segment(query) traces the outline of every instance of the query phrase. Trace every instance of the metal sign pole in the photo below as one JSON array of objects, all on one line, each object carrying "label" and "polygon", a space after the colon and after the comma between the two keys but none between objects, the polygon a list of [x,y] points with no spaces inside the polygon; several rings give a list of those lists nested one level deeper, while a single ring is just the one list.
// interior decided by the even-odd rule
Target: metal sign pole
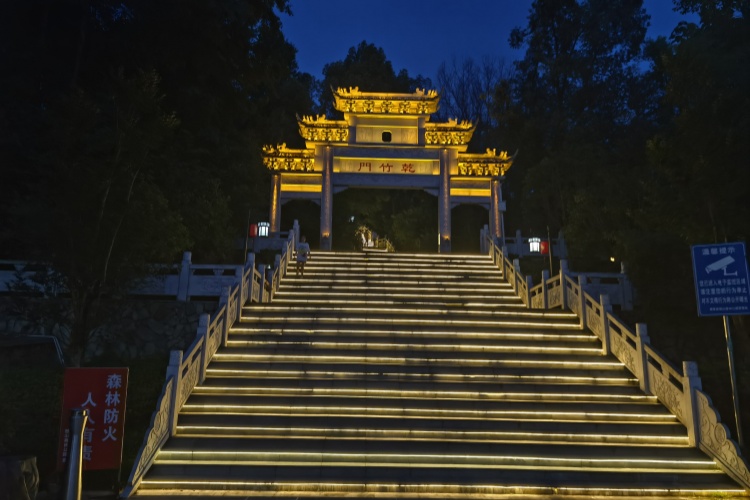
[{"label": "metal sign pole", "polygon": [[733,346],[731,338],[731,333],[729,321],[729,317],[724,314],[723,321],[727,347],[728,361],[730,373],[732,390],[732,394],[734,409],[734,414],[736,422],[737,436],[737,440],[740,446],[744,447],[743,435],[742,435],[740,415],[739,402],[736,378],[736,374],[733,356]]}]

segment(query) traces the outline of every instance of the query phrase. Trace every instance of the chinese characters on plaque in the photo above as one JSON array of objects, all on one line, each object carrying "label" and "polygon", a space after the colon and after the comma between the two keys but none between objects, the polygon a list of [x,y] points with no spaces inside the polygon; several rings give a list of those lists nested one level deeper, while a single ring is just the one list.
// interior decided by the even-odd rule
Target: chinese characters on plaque
[{"label": "chinese characters on plaque", "polygon": [[68,456],[69,428],[69,418],[72,409],[80,408],[88,410],[88,417],[83,436],[83,470],[116,469],[120,467],[124,427],[128,372],[128,368],[68,368],[65,372],[58,465],[62,468]]},{"label": "chinese characters on plaque", "polygon": [[404,174],[433,175],[439,171],[439,160],[410,160],[390,159],[386,160],[378,159],[356,159],[338,158],[334,160],[334,171],[343,173]]}]

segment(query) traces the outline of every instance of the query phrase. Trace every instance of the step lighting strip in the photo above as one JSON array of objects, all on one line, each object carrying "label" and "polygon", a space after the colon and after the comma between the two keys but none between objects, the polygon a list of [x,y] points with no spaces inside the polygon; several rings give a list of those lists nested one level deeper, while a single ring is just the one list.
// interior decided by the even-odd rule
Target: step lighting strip
[{"label": "step lighting strip", "polygon": [[564,323],[541,321],[534,322],[528,321],[516,321],[500,319],[496,320],[459,320],[447,318],[433,318],[429,319],[400,317],[396,318],[372,317],[338,317],[334,316],[322,317],[304,317],[268,316],[264,315],[258,316],[243,315],[241,321],[259,323],[276,323],[289,324],[293,323],[316,324],[341,323],[350,324],[374,324],[431,326],[437,324],[458,326],[462,327],[483,326],[492,328],[515,327],[540,328],[566,330],[580,330],[580,326],[576,323]]},{"label": "step lighting strip", "polygon": [[621,369],[625,366],[620,361],[579,361],[545,360],[493,359],[439,358],[397,357],[382,356],[340,355],[289,354],[259,353],[235,353],[217,352],[213,358],[220,361],[245,361],[256,362],[260,361],[287,362],[330,363],[370,363],[412,365],[416,363],[433,365],[448,364],[464,366],[525,367],[556,367],[576,369]]},{"label": "step lighting strip", "polygon": [[666,413],[662,414],[573,411],[509,410],[463,410],[392,407],[319,406],[309,405],[302,407],[275,405],[250,405],[218,404],[214,402],[207,404],[196,404],[189,401],[183,407],[183,414],[212,414],[282,416],[315,417],[373,417],[402,419],[407,418],[455,420],[471,420],[557,422],[559,421],[589,423],[676,423],[677,419],[674,415]]},{"label": "step lighting strip", "polygon": [[337,298],[327,298],[319,296],[311,299],[282,296],[276,295],[273,302],[294,305],[304,305],[325,306],[345,304],[355,305],[378,306],[415,306],[420,305],[426,308],[421,310],[425,312],[429,311],[440,312],[448,308],[455,310],[455,308],[488,308],[495,309],[499,308],[510,309],[521,309],[526,310],[526,306],[521,302],[513,303],[469,302],[464,302],[459,298],[450,299],[446,297],[442,297],[431,300],[422,300],[430,297],[421,297],[420,299],[400,300],[367,299]]},{"label": "step lighting strip", "polygon": [[[578,319],[574,312],[542,312],[538,310],[507,311],[499,310],[471,310],[469,311],[460,311],[463,315],[470,316],[493,317],[504,318],[502,317],[544,319],[564,319],[571,320]],[[327,307],[324,311],[319,307],[313,308],[316,312],[335,313],[392,313],[418,315],[432,314],[445,315],[458,311],[435,307],[430,309],[424,308],[384,308],[380,310],[375,310],[371,307],[354,307],[340,306],[338,307]],[[258,305],[250,307],[246,307],[243,312],[272,313],[289,312],[289,306]],[[295,310],[304,310],[304,308],[296,306]],[[421,321],[416,318],[412,321]],[[493,305],[487,303],[488,307]]]},{"label": "step lighting strip", "polygon": [[526,444],[571,444],[584,443],[596,446],[620,445],[637,447],[645,445],[652,447],[690,448],[688,436],[684,435],[589,434],[585,433],[569,433],[501,431],[460,431],[446,430],[434,431],[399,429],[284,427],[221,426],[199,425],[177,425],[177,435],[181,437],[215,437],[244,439],[253,438],[285,438],[313,440],[323,438],[330,438],[340,440],[382,440],[446,442],[499,443]]},{"label": "step lighting strip", "polygon": [[728,495],[746,495],[743,489],[712,488],[700,489],[675,487],[671,488],[645,488],[563,487],[537,486],[519,484],[511,485],[487,485],[426,483],[406,484],[402,483],[312,482],[289,482],[226,480],[188,480],[176,479],[158,480],[145,478],[137,496],[167,496],[187,493],[203,496],[234,496],[267,498],[271,495],[280,498],[298,497],[302,495],[313,495],[317,498],[338,498],[355,494],[364,495],[368,498],[399,499],[422,499],[427,498],[451,500],[507,500],[521,494],[540,499],[571,497],[631,497],[657,496],[662,498],[724,497]]},{"label": "step lighting strip", "polygon": [[355,350],[359,349],[368,350],[422,350],[472,352],[476,351],[510,353],[570,354],[589,355],[601,355],[601,348],[577,347],[520,346],[504,345],[449,344],[413,344],[366,342],[343,342],[307,341],[292,341],[276,340],[270,341],[248,340],[227,340],[227,346],[234,348],[266,348],[270,347],[275,349],[286,348],[332,349]]},{"label": "step lighting strip", "polygon": [[625,467],[630,472],[670,472],[724,474],[712,460],[679,460],[635,458],[581,458],[498,455],[475,455],[465,454],[459,455],[376,453],[294,452],[273,452],[236,450],[226,451],[172,450],[166,451],[162,449],[157,455],[156,463],[174,465],[200,464],[225,465],[309,465],[313,463],[328,466],[347,466],[392,467],[398,464],[414,467],[463,468],[498,468],[516,470],[612,471]]},{"label": "step lighting strip", "polygon": [[538,333],[525,331],[509,332],[464,332],[452,330],[436,330],[432,331],[412,330],[400,330],[390,329],[386,330],[366,329],[347,330],[322,328],[311,329],[293,328],[261,328],[240,324],[231,329],[230,334],[242,334],[307,335],[311,334],[322,335],[372,335],[377,336],[385,334],[389,336],[402,336],[449,337],[455,339],[471,339],[475,338],[505,340],[556,341],[598,341],[598,337],[591,333],[567,333],[563,334],[547,333]]},{"label": "step lighting strip", "polygon": [[518,392],[499,392],[483,391],[479,392],[465,391],[430,391],[379,389],[369,388],[360,389],[354,388],[312,388],[290,387],[242,387],[220,386],[199,386],[194,389],[193,394],[204,395],[232,395],[287,396],[327,397],[366,399],[370,398],[375,399],[383,398],[421,400],[473,400],[481,401],[542,402],[578,402],[593,403],[598,402],[611,403],[654,404],[658,401],[656,397],[643,394],[631,394],[560,393]]},{"label": "step lighting strip", "polygon": [[374,372],[294,370],[260,370],[217,368],[211,364],[207,370],[208,377],[236,377],[255,378],[268,377],[278,379],[358,379],[364,377],[376,378],[380,380],[416,379],[418,382],[422,380],[433,382],[452,382],[457,381],[466,383],[497,382],[540,383],[556,384],[599,385],[622,385],[631,386],[637,384],[638,380],[632,377],[555,376],[504,374],[484,375],[480,374],[468,375],[463,374],[415,373],[393,372],[394,373]]}]

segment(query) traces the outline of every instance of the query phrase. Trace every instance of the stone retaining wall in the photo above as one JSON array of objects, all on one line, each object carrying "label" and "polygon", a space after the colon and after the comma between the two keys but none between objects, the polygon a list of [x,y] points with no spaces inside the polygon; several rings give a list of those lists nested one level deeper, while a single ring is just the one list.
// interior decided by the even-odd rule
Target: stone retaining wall
[{"label": "stone retaining wall", "polygon": [[[106,301],[102,308],[107,311],[103,323],[93,331],[86,355],[89,359],[111,354],[124,361],[157,354],[168,354],[171,349],[186,349],[195,338],[199,316],[203,313],[214,313],[218,304],[214,301],[200,301],[182,302],[170,300],[129,299],[114,301]],[[67,319],[67,301],[63,299],[0,297],[0,335],[55,335],[62,346],[66,345],[68,336]]]}]

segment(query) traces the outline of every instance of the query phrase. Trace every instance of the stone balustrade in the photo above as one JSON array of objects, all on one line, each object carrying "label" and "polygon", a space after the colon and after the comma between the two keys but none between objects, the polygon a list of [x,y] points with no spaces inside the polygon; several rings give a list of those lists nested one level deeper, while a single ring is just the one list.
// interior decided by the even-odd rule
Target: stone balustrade
[{"label": "stone balustrade", "polygon": [[654,395],[686,426],[690,443],[709,455],[729,475],[745,488],[750,488],[750,472],[727,426],[723,424],[708,395],[703,392],[697,366],[695,362],[683,362],[680,370],[650,345],[650,341],[645,324],[637,324],[634,331],[613,314],[611,298],[607,295],[592,296],[586,289],[588,279],[585,273],[572,274],[563,264],[559,276],[551,277],[545,271],[540,284],[533,286],[531,277],[522,277],[518,266],[507,257],[508,253],[496,245],[487,232],[482,232],[483,247],[528,308],[559,308],[571,310],[578,315],[582,329],[590,329],[602,342],[602,354],[613,354],[621,362],[638,378],[640,387],[646,394]]},{"label": "stone balustrade", "polygon": [[249,254],[246,264],[236,277],[236,281],[223,289],[217,311],[213,315],[205,314],[201,315],[195,339],[188,349],[184,351],[174,350],[171,354],[165,382],[149,427],[122,496],[127,497],[136,488],[152,463],[159,449],[175,431],[179,412],[195,386],[205,380],[206,368],[221,345],[226,345],[228,333],[235,322],[239,321],[242,307],[248,302],[270,302],[286,271],[289,260],[293,258],[296,241],[295,231],[290,231],[281,254],[277,255],[274,269],[266,269],[265,265],[256,266],[254,254]]}]

